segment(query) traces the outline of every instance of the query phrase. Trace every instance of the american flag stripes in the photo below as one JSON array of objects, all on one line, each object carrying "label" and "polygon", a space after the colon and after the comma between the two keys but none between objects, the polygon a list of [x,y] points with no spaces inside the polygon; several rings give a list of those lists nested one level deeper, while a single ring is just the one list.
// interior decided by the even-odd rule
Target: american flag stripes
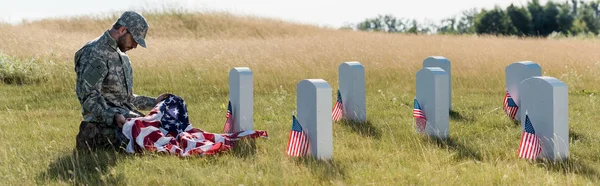
[{"label": "american flag stripes", "polygon": [[228,107],[226,117],[226,119],[223,130],[224,133],[232,133],[233,131],[233,125],[234,125],[232,113],[232,108],[231,103],[229,100]]},{"label": "american flag stripes", "polygon": [[531,122],[528,116],[527,114],[524,129],[521,140],[519,150],[519,157],[522,158],[533,160],[537,158],[541,152],[542,148],[540,144],[540,140],[539,138],[535,133],[535,131]]},{"label": "american flag stripes", "polygon": [[289,140],[286,152],[287,152],[287,155],[296,157],[300,156],[304,156],[307,154],[309,146],[309,138],[307,134],[303,129],[294,115],[293,116],[292,129],[290,132]]},{"label": "american flag stripes", "polygon": [[413,115],[416,127],[418,132],[423,133],[425,132],[425,130],[427,122],[426,116],[421,107],[419,103],[415,98],[414,100],[414,104]]},{"label": "american flag stripes", "polygon": [[235,145],[235,141],[245,138],[249,138],[268,137],[267,132],[256,130],[241,131],[233,133],[221,134],[210,133],[194,127],[188,122],[187,112],[183,113],[185,104],[181,98],[172,95],[168,99],[157,104],[147,116],[128,119],[123,127],[122,132],[129,141],[126,150],[128,153],[132,153],[145,151],[152,152],[162,152],[183,157],[188,156],[194,156],[211,155],[220,152],[229,150]]},{"label": "american flag stripes", "polygon": [[505,93],[503,108],[505,112],[511,120],[515,120],[515,117],[518,111],[518,107],[511,96],[510,95],[508,91],[506,91],[506,95]]},{"label": "american flag stripes", "polygon": [[338,121],[342,118],[343,112],[343,105],[340,91],[338,89],[337,99],[336,103],[332,111],[332,120],[334,121]]}]

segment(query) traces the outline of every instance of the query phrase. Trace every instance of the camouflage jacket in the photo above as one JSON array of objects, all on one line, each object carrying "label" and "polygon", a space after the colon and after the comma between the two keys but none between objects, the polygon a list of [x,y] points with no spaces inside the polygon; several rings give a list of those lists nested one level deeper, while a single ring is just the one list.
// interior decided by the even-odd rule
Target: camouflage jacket
[{"label": "camouflage jacket", "polygon": [[82,114],[85,121],[103,123],[112,126],[115,113],[119,113],[128,118],[140,116],[134,112],[138,109],[149,109],[153,107],[155,103],[155,98],[144,96],[140,96],[133,94],[133,74],[129,57],[118,48],[116,40],[111,37],[108,30],[103,35],[89,42],[76,52],[74,59],[75,65],[75,71],[77,76],[76,83],[76,93],[79,101],[82,107]]}]

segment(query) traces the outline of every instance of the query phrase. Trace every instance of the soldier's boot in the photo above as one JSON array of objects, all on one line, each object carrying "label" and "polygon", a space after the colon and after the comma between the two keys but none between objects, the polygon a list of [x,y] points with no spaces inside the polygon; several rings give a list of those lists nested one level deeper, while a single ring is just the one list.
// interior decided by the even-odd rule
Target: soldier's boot
[{"label": "soldier's boot", "polygon": [[95,149],[97,145],[97,135],[99,135],[99,130],[96,125],[85,121],[82,121],[79,128],[79,132],[76,137],[76,146],[77,150],[84,152],[86,152]]}]

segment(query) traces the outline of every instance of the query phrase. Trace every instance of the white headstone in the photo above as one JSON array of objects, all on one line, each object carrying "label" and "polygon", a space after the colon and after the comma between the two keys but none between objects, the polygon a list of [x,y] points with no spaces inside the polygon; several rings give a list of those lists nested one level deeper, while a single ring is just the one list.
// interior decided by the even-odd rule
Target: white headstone
[{"label": "white headstone", "polygon": [[[518,62],[508,65],[505,69],[506,89],[516,104],[516,105],[520,107],[520,98],[521,98],[519,90],[519,84],[524,80],[531,77],[538,76],[542,76],[541,67],[537,64],[531,61],[521,61],[523,62]],[[520,116],[520,112],[517,112],[515,119],[519,120]]]},{"label": "white headstone", "polygon": [[306,129],[309,136],[310,143],[309,152],[315,158],[323,160],[331,159],[333,154],[332,120],[331,116],[332,100],[332,90],[329,84],[324,79],[307,79],[300,81],[297,85],[297,118],[303,129]]},{"label": "white headstone", "polygon": [[366,95],[365,78],[364,67],[358,62],[345,62],[340,65],[338,69],[339,71],[339,87],[342,99],[343,107],[343,114],[344,118],[351,120],[362,122],[366,122]]},{"label": "white headstone", "polygon": [[563,160],[568,158],[569,154],[568,108],[568,86],[556,78],[544,76],[536,76],[525,80],[520,83],[519,88],[521,95],[521,106],[519,110],[521,117],[522,128],[524,128],[525,115],[526,111],[534,128],[536,135],[540,138],[542,146],[541,158],[553,160]]},{"label": "white headstone", "polygon": [[441,68],[445,71],[447,72],[449,78],[448,79],[448,98],[449,96],[448,102],[449,100],[448,106],[449,110],[452,110],[452,103],[451,76],[451,61],[446,58],[442,56],[430,56],[423,61],[423,68],[428,67],[437,67]]},{"label": "white headstone", "polygon": [[448,73],[439,67],[426,67],[417,72],[416,77],[416,98],[420,105],[426,117],[427,121],[425,132],[428,136],[444,139],[448,138],[449,134],[449,111],[448,111],[449,77]]},{"label": "white headstone", "polygon": [[229,99],[231,103],[232,107],[233,121],[234,121],[233,130],[235,132],[247,130],[254,130],[253,115],[253,77],[252,73],[250,69],[246,67],[235,67],[230,70],[229,75]]}]

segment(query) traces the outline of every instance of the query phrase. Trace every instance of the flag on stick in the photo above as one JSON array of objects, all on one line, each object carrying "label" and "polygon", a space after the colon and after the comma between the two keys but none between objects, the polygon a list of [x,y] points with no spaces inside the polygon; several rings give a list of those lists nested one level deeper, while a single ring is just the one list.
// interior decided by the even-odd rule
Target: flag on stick
[{"label": "flag on stick", "polygon": [[517,113],[518,109],[518,107],[511,96],[510,95],[508,91],[507,90],[504,99],[504,106],[503,108],[505,112],[511,120],[515,120],[515,117]]},{"label": "flag on stick", "polygon": [[414,100],[414,104],[413,115],[416,127],[418,132],[423,133],[425,133],[425,130],[427,122],[426,116],[421,107],[419,103],[415,98]]},{"label": "flag on stick", "polygon": [[526,118],[524,130],[522,134],[522,136],[519,149],[519,157],[532,160],[536,159],[539,155],[542,149],[539,138],[535,133],[535,131],[531,122],[527,114],[526,113]]},{"label": "flag on stick", "polygon": [[342,118],[343,112],[343,105],[340,91],[338,90],[337,100],[335,105],[332,111],[332,120],[334,121],[338,121]]},{"label": "flag on stick", "polygon": [[292,129],[290,132],[289,140],[287,148],[287,155],[296,157],[300,156],[304,156],[307,154],[309,146],[309,138],[307,134],[303,129],[294,115],[293,116]]},{"label": "flag on stick", "polygon": [[229,100],[228,107],[228,108],[226,116],[226,121],[224,125],[223,132],[226,133],[232,133],[233,131],[233,127],[234,121],[233,123],[232,108],[231,103]]}]

